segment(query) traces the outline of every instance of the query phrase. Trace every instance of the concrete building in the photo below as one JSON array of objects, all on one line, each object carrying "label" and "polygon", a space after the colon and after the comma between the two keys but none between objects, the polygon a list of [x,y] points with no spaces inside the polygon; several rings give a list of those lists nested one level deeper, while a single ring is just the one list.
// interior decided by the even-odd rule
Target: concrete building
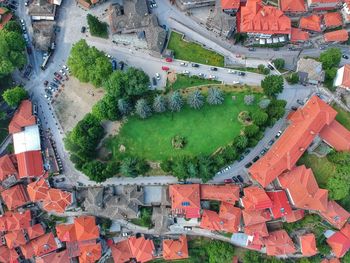
[{"label": "concrete building", "polygon": [[334,86],[343,88],[347,90],[350,90],[350,64],[347,64],[342,67],[338,69],[337,74],[334,80]]},{"label": "concrete building", "polygon": [[177,6],[182,10],[186,10],[188,9],[201,7],[208,6],[214,6],[215,4],[215,0],[175,0]]},{"label": "concrete building", "polygon": [[325,73],[322,68],[322,63],[319,62],[313,59],[309,59],[301,58],[297,63],[297,70],[298,74],[303,73],[305,73],[306,77],[305,82],[312,84],[317,84],[324,81],[325,75]]},{"label": "concrete building", "polygon": [[51,20],[51,21],[55,20],[56,9],[56,5],[46,0],[35,0],[29,5],[28,12],[28,13],[31,17],[33,21],[46,20]]},{"label": "concrete building", "polygon": [[345,0],[342,7],[341,11],[343,18],[344,22],[346,23],[350,23],[350,0]]}]

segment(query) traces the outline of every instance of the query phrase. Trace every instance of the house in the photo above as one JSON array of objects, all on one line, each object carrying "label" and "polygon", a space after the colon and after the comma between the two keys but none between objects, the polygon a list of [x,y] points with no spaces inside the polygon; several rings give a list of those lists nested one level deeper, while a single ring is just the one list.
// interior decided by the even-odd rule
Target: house
[{"label": "house", "polygon": [[76,0],[76,3],[85,9],[89,9],[93,7],[97,4],[105,1],[99,0]]},{"label": "house", "polygon": [[240,189],[238,185],[230,184],[221,185],[217,185],[201,184],[200,187],[200,199],[205,200],[213,200],[235,204],[235,202],[239,200],[240,194],[239,196]]},{"label": "house", "polygon": [[36,119],[34,115],[33,114],[32,108],[32,104],[30,100],[23,100],[19,106],[12,119],[10,123],[9,124],[9,133],[12,134],[19,132],[21,132],[23,128],[27,126],[31,126],[36,124]]},{"label": "house", "polygon": [[339,0],[307,0],[307,2],[308,8],[312,11],[320,11],[336,9],[341,6],[341,3],[343,3]]},{"label": "house", "polygon": [[267,194],[271,200],[272,202],[272,206],[270,209],[272,215],[274,219],[282,218],[282,217],[286,216],[291,213],[292,213],[292,209],[290,205],[286,194],[285,191],[281,190],[279,191],[267,192]]},{"label": "house", "polygon": [[51,262],[60,263],[64,263],[69,262],[68,252],[67,250],[63,250],[63,251],[52,253],[40,257],[36,257],[35,262],[38,263],[53,263]]},{"label": "house", "polygon": [[0,261],[3,262],[19,262],[17,261],[19,257],[19,256],[15,249],[9,249],[8,247],[4,246],[0,246]]},{"label": "house", "polygon": [[350,217],[350,213],[343,208],[333,200],[329,200],[331,201],[328,201],[327,210],[323,212],[320,212],[320,215],[325,219],[333,226],[338,229],[341,229],[346,223]]},{"label": "house", "polygon": [[53,45],[55,41],[55,32],[56,22],[54,21],[46,21],[42,20],[40,21],[36,21],[32,23],[33,33],[33,44],[36,49],[41,50],[46,52],[53,47]]},{"label": "house", "polygon": [[231,14],[235,14],[238,10],[240,6],[240,0],[219,0],[221,1],[216,3],[219,3],[221,8],[222,12],[224,12],[230,15]]},{"label": "house", "polygon": [[200,218],[200,188],[199,184],[176,184],[169,186],[169,194],[171,201],[171,208],[173,214],[179,216],[183,216],[187,218]]},{"label": "house", "polygon": [[22,206],[30,202],[29,197],[24,186],[22,184],[18,184],[14,186],[1,192],[1,196],[5,204],[9,210],[13,210]]},{"label": "house", "polygon": [[16,155],[18,166],[19,177],[21,178],[32,177],[38,177],[43,175],[44,174],[43,163],[41,152],[40,150],[36,150],[34,151],[30,151],[22,152]]},{"label": "house", "polygon": [[244,224],[245,227],[258,224],[267,222],[267,221],[271,220],[271,215],[269,211],[267,209],[263,210],[247,210],[243,209],[242,212]]},{"label": "house", "polygon": [[337,73],[333,84],[335,87],[339,87],[343,88],[347,90],[350,90],[350,64],[347,64],[337,70]]},{"label": "house", "polygon": [[185,235],[181,235],[177,240],[173,239],[164,239],[163,242],[163,258],[166,260],[172,260],[185,259],[189,257],[187,241],[187,239]]},{"label": "house", "polygon": [[300,58],[297,63],[297,71],[299,75],[301,74],[305,74],[306,76],[305,82],[316,85],[317,84],[324,81],[325,77],[325,72],[324,72],[322,67],[322,63],[310,58]]},{"label": "house", "polygon": [[282,11],[272,6],[267,6],[263,5],[261,0],[248,0],[245,6],[242,6],[240,12],[240,25],[239,32],[246,33],[250,36],[258,37],[263,38],[269,38],[274,35],[290,36],[291,32],[291,22],[290,18],[285,15]]},{"label": "house", "polygon": [[341,230],[334,233],[329,237],[328,237],[326,241],[329,246],[331,247],[332,251],[333,254],[338,258],[342,258],[350,248],[350,223],[347,223]]},{"label": "house", "polygon": [[297,208],[308,210],[321,211],[323,212],[327,210],[328,200],[328,190],[322,189],[319,188],[315,178],[311,169],[307,168],[303,165],[301,166],[297,166],[290,171],[284,173],[277,178],[277,182],[282,188],[286,190],[289,199],[292,205]]},{"label": "house", "polygon": [[272,206],[272,201],[263,189],[257,186],[250,186],[243,189],[244,193],[244,197],[240,200],[245,210],[263,210],[267,208],[271,208]]},{"label": "house", "polygon": [[18,172],[15,166],[17,166],[17,161],[15,157],[9,155],[5,155],[0,158],[0,183],[1,181],[4,187],[4,180],[6,185],[6,183],[7,179],[11,179],[12,177],[12,182],[14,183],[17,181],[18,177]]},{"label": "house", "polygon": [[345,0],[342,7],[341,12],[343,19],[344,23],[350,23],[350,0]]},{"label": "house", "polygon": [[301,18],[299,22],[299,27],[302,29],[315,32],[320,32],[322,31],[321,18],[319,15],[314,15],[316,14],[307,16]]},{"label": "house", "polygon": [[6,24],[10,21],[13,15],[12,14],[8,9],[4,7],[0,7],[0,30],[2,30]]},{"label": "house", "polygon": [[285,230],[278,230],[276,231],[270,232],[268,237],[264,238],[264,244],[266,247],[266,251],[267,255],[274,256],[279,256],[293,254],[297,251],[296,250],[294,244],[292,240],[289,236]]},{"label": "house", "polygon": [[298,237],[300,248],[303,256],[306,257],[314,256],[318,252],[317,250],[315,237],[316,236],[312,233],[308,234],[305,234]]},{"label": "house", "polygon": [[285,218],[286,222],[289,223],[295,222],[301,220],[304,216],[305,215],[304,210],[300,209],[296,209],[298,210],[292,210],[292,213],[286,215]]},{"label": "house", "polygon": [[309,33],[306,31],[302,31],[301,29],[297,28],[292,28],[291,31],[291,36],[290,40],[292,43],[303,42],[308,41],[309,39]]},{"label": "house", "polygon": [[330,146],[338,151],[350,151],[350,131],[348,130],[337,121],[335,120],[330,124],[325,126],[321,131],[319,135],[325,143],[326,143]]},{"label": "house", "polygon": [[53,4],[46,0],[33,0],[30,4],[28,8],[28,13],[31,17],[32,21],[47,20],[55,20],[56,11],[57,5]]},{"label": "house", "polygon": [[194,8],[202,7],[207,6],[214,6],[215,4],[215,0],[173,0],[173,2],[176,2],[177,7],[179,7],[182,11]]},{"label": "house", "polygon": [[323,18],[324,22],[324,24],[326,27],[327,28],[334,28],[339,27],[343,25],[343,20],[342,15],[338,12],[329,12],[325,14],[324,14]]},{"label": "house", "polygon": [[[256,241],[260,239],[261,238],[269,236],[269,235],[265,221],[261,223],[255,224],[247,226],[244,226],[244,233],[250,236],[254,237],[255,241],[256,242],[252,242],[256,244],[258,243]],[[263,245],[261,244],[263,243],[259,244],[257,245]]]},{"label": "house", "polygon": [[16,212],[8,211],[4,213],[6,214],[0,215],[0,231],[11,231],[22,230],[30,227],[32,219],[30,210],[26,210],[23,212]]},{"label": "house", "polygon": [[279,7],[282,12],[289,14],[298,14],[305,13],[307,10],[304,0],[280,0],[279,3]]},{"label": "house", "polygon": [[339,30],[328,32],[324,34],[324,41],[327,42],[344,42],[348,40],[349,38],[349,34],[346,29],[342,29],[340,30]]},{"label": "house", "polygon": [[42,224],[38,223],[38,224],[33,225],[27,228],[26,229],[26,230],[29,240],[32,240],[36,238],[45,234],[45,230]]}]

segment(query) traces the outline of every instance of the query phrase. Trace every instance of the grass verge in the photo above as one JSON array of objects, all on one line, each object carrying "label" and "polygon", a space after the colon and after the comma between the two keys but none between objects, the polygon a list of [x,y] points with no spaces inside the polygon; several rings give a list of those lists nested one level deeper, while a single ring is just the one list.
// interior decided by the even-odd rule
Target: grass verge
[{"label": "grass verge", "polygon": [[195,76],[189,76],[181,74],[179,74],[176,76],[176,80],[173,84],[167,83],[167,89],[174,90],[184,89],[190,87],[209,84],[219,84],[220,82],[221,81],[205,79]]}]

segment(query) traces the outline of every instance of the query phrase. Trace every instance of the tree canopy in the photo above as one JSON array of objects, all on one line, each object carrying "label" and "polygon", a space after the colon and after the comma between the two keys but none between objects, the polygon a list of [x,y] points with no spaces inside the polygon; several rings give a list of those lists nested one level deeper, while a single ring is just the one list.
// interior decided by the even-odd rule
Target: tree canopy
[{"label": "tree canopy", "polygon": [[216,262],[224,263],[228,263],[232,262],[233,257],[234,253],[234,246],[229,243],[221,241],[215,240],[210,242],[204,247],[207,253],[208,257],[208,262],[211,263],[218,263]]},{"label": "tree canopy", "polygon": [[268,75],[270,76],[266,76],[261,82],[261,87],[262,87],[265,94],[270,97],[275,97],[280,93],[283,91],[283,77],[278,75]]},{"label": "tree canopy", "polygon": [[284,68],[285,64],[285,60],[281,58],[277,58],[279,59],[274,59],[272,62],[276,68],[277,69],[279,70]]},{"label": "tree canopy", "polygon": [[22,87],[16,86],[16,87],[9,89],[5,90],[2,96],[5,102],[11,107],[15,107],[19,105],[21,101],[27,98],[28,96],[28,92]]},{"label": "tree canopy", "polygon": [[87,17],[87,23],[88,23],[91,35],[94,36],[104,38],[108,38],[108,27],[107,23],[103,22],[100,21],[97,17],[90,14],[88,14]]},{"label": "tree canopy", "polygon": [[330,69],[339,65],[341,58],[341,50],[338,48],[330,48],[320,54],[320,58],[319,59],[322,64],[323,69]]}]

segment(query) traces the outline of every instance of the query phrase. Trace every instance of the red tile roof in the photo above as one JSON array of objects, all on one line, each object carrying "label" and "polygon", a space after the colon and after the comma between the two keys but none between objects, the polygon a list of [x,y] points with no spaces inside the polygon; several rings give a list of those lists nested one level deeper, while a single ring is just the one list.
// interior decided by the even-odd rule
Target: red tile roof
[{"label": "red tile roof", "polygon": [[5,246],[0,246],[0,262],[9,263],[13,263],[18,262],[17,260],[19,256],[15,250],[16,249],[10,249]]},{"label": "red tile roof", "polygon": [[18,175],[17,169],[15,167],[13,161],[10,157],[9,155],[4,155],[4,156],[0,158],[0,181],[2,181],[9,177],[9,176],[14,175],[17,177]]},{"label": "red tile roof", "polygon": [[270,6],[264,6],[260,0],[248,0],[245,6],[241,6],[240,29],[241,32],[252,33],[275,34],[290,34],[291,30],[291,20],[280,10],[274,7]]},{"label": "red tile roof", "polygon": [[235,202],[239,200],[239,190],[240,192],[239,186],[233,184],[217,185],[213,185],[202,184],[200,187],[201,195],[200,199],[211,200],[215,200],[235,204]]},{"label": "red tile roof", "polygon": [[330,27],[335,27],[342,26],[343,22],[343,19],[341,13],[337,12],[330,12],[325,14],[324,15],[324,23],[327,28]]},{"label": "red tile roof", "polygon": [[292,210],[292,213],[288,214],[285,216],[286,222],[290,223],[295,222],[302,219],[304,216],[304,210],[299,209],[297,210]]},{"label": "red tile roof", "polygon": [[70,259],[69,259],[67,250],[64,250],[60,252],[57,252],[42,256],[43,257],[37,257],[35,260],[36,263],[65,263],[70,262]]},{"label": "red tile roof", "polygon": [[240,7],[240,0],[221,0],[221,8],[225,10],[226,8],[226,10],[237,9]]},{"label": "red tile roof", "polygon": [[328,238],[326,241],[331,248],[334,255],[339,258],[343,257],[345,254],[350,248],[350,224],[348,223],[339,231],[338,231]]},{"label": "red tile roof", "polygon": [[287,197],[285,192],[283,190],[279,190],[281,191],[267,192],[267,194],[272,202],[272,208],[270,208],[274,219],[277,219],[287,215],[288,213],[289,215],[292,211],[292,209],[290,205]]},{"label": "red tile roof", "polygon": [[6,218],[6,226],[8,231],[12,231],[17,230],[28,228],[30,225],[31,219],[31,214],[30,210],[27,210],[23,212],[6,212],[4,217]]},{"label": "red tile roof", "polygon": [[99,229],[95,221],[95,217],[91,216],[81,216],[74,219],[74,224],[62,224],[56,225],[56,229],[57,237],[62,241],[82,241],[91,240],[99,238]]},{"label": "red tile roof", "polygon": [[115,263],[123,263],[129,261],[133,256],[130,249],[129,244],[129,240],[127,239],[124,240],[119,242],[111,246],[112,255]]},{"label": "red tile roof", "polygon": [[311,16],[303,17],[300,20],[299,27],[303,29],[317,32],[321,32],[321,17],[317,15],[309,15]]},{"label": "red tile roof", "polygon": [[226,220],[229,225],[229,227],[225,229],[230,230],[226,232],[232,232],[230,231],[237,232],[238,232],[241,219],[241,209],[237,207],[235,207],[231,204],[230,203],[222,202],[220,206],[219,215],[220,218]]},{"label": "red tile roof", "polygon": [[242,212],[244,224],[246,226],[254,225],[260,223],[268,221],[271,219],[271,215],[269,211],[267,209],[263,210],[245,210],[245,208]]},{"label": "red tile roof", "polygon": [[324,34],[324,38],[325,42],[344,42],[348,40],[349,38],[349,33],[344,29],[340,29],[342,30],[339,30],[328,32]]},{"label": "red tile roof", "polygon": [[5,9],[0,7],[1,16],[0,21],[0,30],[2,30],[5,26],[11,19],[13,17],[12,13],[8,12],[6,14],[6,10]]},{"label": "red tile roof", "polygon": [[291,33],[291,42],[305,41],[309,40],[309,33],[298,28],[292,28]]},{"label": "red tile roof", "polygon": [[79,262],[82,263],[94,263],[101,258],[102,249],[100,243],[95,243],[97,244],[85,245],[80,247],[80,251],[81,253],[79,257]]},{"label": "red tile roof", "polygon": [[310,233],[311,234],[307,234],[300,236],[299,237],[301,249],[303,256],[308,257],[317,254],[317,250],[315,236],[314,234]]},{"label": "red tile roof", "polygon": [[69,242],[76,241],[76,237],[75,228],[74,224],[59,224],[57,225],[56,226],[56,230],[57,236],[61,241],[65,242]]},{"label": "red tile roof", "polygon": [[271,232],[269,236],[264,239],[264,243],[266,247],[266,251],[267,255],[273,256],[284,255],[292,254],[296,252],[293,241],[291,239],[285,230],[279,230],[277,231]]},{"label": "red tile roof", "polygon": [[[344,69],[342,77],[342,81],[340,85],[344,86],[345,88],[349,88],[350,90],[350,64],[346,64],[345,66],[344,64]],[[350,4],[349,5],[350,7]]]},{"label": "red tile roof", "polygon": [[17,231],[12,231],[5,234],[5,238],[7,247],[11,249],[14,248],[18,247],[25,244],[26,242],[26,240],[24,234],[22,230],[15,230]]},{"label": "red tile roof", "polygon": [[137,237],[132,237],[130,238],[129,239],[129,246],[133,256],[139,262],[144,263],[142,262],[147,262],[153,259],[154,259],[155,247],[153,241],[151,240],[146,239],[143,237],[135,238]]},{"label": "red tile roof", "polygon": [[18,109],[15,113],[9,125],[9,133],[11,134],[16,133],[22,131],[23,128],[27,126],[35,125],[36,123],[36,119],[32,112],[32,105],[31,101],[27,100],[23,100],[25,101],[22,101]]},{"label": "red tile roof", "polygon": [[250,167],[249,171],[253,178],[265,187],[273,181],[278,175],[287,170],[291,170],[304,152],[311,143],[314,138],[326,124],[330,124],[334,119],[337,113],[334,109],[316,96],[312,96],[303,108],[297,110],[291,117],[290,121],[292,122],[277,141],[266,154]]},{"label": "red tile roof", "polygon": [[329,201],[328,203],[327,210],[319,214],[324,218],[331,224],[335,227],[339,229],[341,229],[350,217],[350,213],[348,212],[338,204],[334,201]]},{"label": "red tile roof", "polygon": [[1,192],[1,196],[8,209],[11,210],[22,206],[29,202],[29,198],[27,193],[23,185],[18,184],[12,187]]},{"label": "red tile roof", "polygon": [[53,234],[52,233],[48,233],[48,234],[43,235],[31,241],[32,246],[35,254],[37,256],[41,256],[49,253],[57,249],[58,248]]},{"label": "red tile roof", "polygon": [[183,214],[187,218],[200,218],[200,189],[199,184],[192,184],[182,185],[179,184],[175,185],[169,185],[169,193],[172,204],[172,209],[173,213],[178,214]]},{"label": "red tile roof", "polygon": [[328,144],[334,148],[338,151],[350,151],[350,131],[348,130],[338,122],[335,119],[331,124],[326,126],[322,129],[320,133],[320,137]]},{"label": "red tile roof", "polygon": [[28,152],[23,152],[16,155],[18,163],[18,167],[19,175],[20,178],[29,177],[38,177],[44,174],[42,156],[40,151],[26,151]]},{"label": "red tile roof", "polygon": [[49,186],[44,179],[40,178],[42,179],[33,182],[27,185],[27,190],[29,197],[32,202],[35,202],[44,200],[47,196],[49,190]]},{"label": "red tile roof", "polygon": [[183,236],[180,236],[178,240],[168,239],[164,239],[163,242],[163,258],[166,260],[170,260],[185,259],[189,257],[188,250],[187,240],[186,236],[182,235]]},{"label": "red tile roof", "polygon": [[21,246],[21,250],[23,255],[25,259],[30,259],[34,257],[35,255],[34,249],[31,242]]},{"label": "red tile roof", "polygon": [[337,258],[333,258],[331,259],[324,259],[320,262],[323,263],[341,263],[339,259]]},{"label": "red tile roof", "polygon": [[280,3],[280,9],[284,12],[306,12],[306,6],[304,0],[282,0],[278,3]]},{"label": "red tile roof", "polygon": [[59,189],[50,188],[47,193],[47,197],[43,200],[43,209],[47,211],[53,211],[59,213],[64,213],[65,209],[72,203],[72,197],[71,193],[63,191]]},{"label": "red tile roof", "polygon": [[298,208],[310,210],[325,211],[327,210],[328,194],[328,190],[320,189],[317,184],[316,180],[311,169],[307,169],[303,164],[303,166],[299,166],[290,171],[285,173],[278,177],[281,186],[286,190],[293,205]]},{"label": "red tile roof", "polygon": [[40,224],[36,224],[32,226],[31,226],[25,230],[27,230],[27,232],[29,239],[34,239],[40,236],[45,234],[45,231],[42,225]]},{"label": "red tile roof", "polygon": [[244,229],[244,233],[250,236],[252,236],[256,235],[260,237],[265,237],[269,236],[269,235],[265,221],[261,223],[245,226]]},{"label": "red tile roof", "polygon": [[272,202],[266,193],[262,188],[255,186],[251,186],[244,188],[244,196],[242,200],[243,205],[246,210],[260,210],[273,207],[272,206]]}]

